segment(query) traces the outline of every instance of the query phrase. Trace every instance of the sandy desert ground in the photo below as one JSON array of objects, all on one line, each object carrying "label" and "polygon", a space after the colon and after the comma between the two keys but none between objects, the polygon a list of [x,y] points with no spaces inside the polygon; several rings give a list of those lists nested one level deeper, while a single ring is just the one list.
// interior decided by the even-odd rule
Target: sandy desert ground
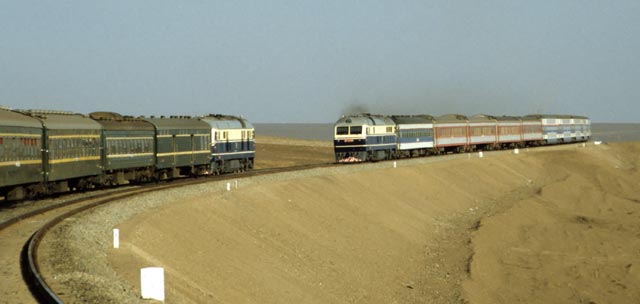
[{"label": "sandy desert ground", "polygon": [[[400,161],[395,169],[390,162],[315,170],[297,176],[241,182],[238,190],[226,192],[219,189],[203,190],[138,215],[119,225],[122,232],[121,249],[108,251],[108,261],[122,279],[139,291],[139,268],[162,265],[166,272],[166,300],[171,303],[640,303],[640,175],[638,171],[640,143],[618,143],[606,145],[570,145],[523,150],[517,155],[509,151],[485,154],[483,159],[474,154]],[[269,138],[259,146],[257,167],[332,161],[331,144]]]}]

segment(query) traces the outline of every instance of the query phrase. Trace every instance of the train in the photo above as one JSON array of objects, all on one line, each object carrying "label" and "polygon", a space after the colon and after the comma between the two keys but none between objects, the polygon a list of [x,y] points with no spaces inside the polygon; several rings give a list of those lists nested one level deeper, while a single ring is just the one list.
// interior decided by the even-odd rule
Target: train
[{"label": "train", "polygon": [[455,153],[513,148],[588,141],[591,136],[591,123],[589,117],[573,115],[557,115],[495,116],[484,114],[479,114],[468,117],[460,114],[449,114],[436,117],[429,115],[374,115],[366,113],[344,115],[334,123],[334,149],[336,162],[343,163],[375,161],[451,153]]},{"label": "train", "polygon": [[6,200],[18,200],[37,197],[55,193],[134,183],[164,180],[184,176],[210,175],[237,172],[253,169],[255,156],[255,129],[249,121],[241,117],[227,115],[211,114],[198,117],[182,116],[141,117],[125,116],[112,112],[94,112],[87,115],[72,112],[39,110],[15,110],[0,107],[0,196]]}]

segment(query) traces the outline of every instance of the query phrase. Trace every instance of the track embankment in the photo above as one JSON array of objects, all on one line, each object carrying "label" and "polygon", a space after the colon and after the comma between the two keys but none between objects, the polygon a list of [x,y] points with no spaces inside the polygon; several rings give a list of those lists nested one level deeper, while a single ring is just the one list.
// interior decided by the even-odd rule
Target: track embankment
[{"label": "track embankment", "polygon": [[[109,228],[120,228],[121,249],[102,248],[105,252],[78,262],[109,265],[110,270],[94,265],[99,272],[91,275],[103,282],[119,279],[120,293],[111,297],[128,303],[139,297],[139,270],[143,267],[156,266],[165,267],[166,302],[229,303],[464,303],[494,303],[637,302],[639,297],[634,286],[639,286],[640,188],[637,166],[640,143],[593,146],[571,145],[522,150],[517,154],[507,151],[484,154],[484,159],[472,154],[398,161],[395,169],[392,162],[352,165],[257,177],[239,181],[238,188],[228,192],[223,184],[199,185],[165,193],[150,194],[133,200],[112,211],[105,210],[84,222],[102,223],[101,217],[112,223],[100,236],[83,238],[109,244]],[[140,202],[154,206],[118,216],[131,206],[139,206]],[[71,228],[79,234],[87,233],[87,229]]]}]

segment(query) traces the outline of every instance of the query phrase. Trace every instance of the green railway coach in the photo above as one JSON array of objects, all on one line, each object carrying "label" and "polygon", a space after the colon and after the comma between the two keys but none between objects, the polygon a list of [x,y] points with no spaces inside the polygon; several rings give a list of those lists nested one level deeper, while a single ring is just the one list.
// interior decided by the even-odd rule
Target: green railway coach
[{"label": "green railway coach", "polygon": [[208,173],[210,165],[211,153],[210,149],[211,141],[211,131],[208,124],[200,120],[184,116],[173,116],[168,118],[163,117],[157,118],[153,117],[143,119],[155,126],[156,132],[155,148],[156,154],[156,175],[161,178],[172,178],[184,175],[202,175]]},{"label": "green railway coach", "polygon": [[44,182],[47,188],[46,193],[67,191],[88,188],[99,182],[99,178],[101,174],[100,157],[100,137],[101,125],[84,115],[72,112],[60,111],[27,110],[21,112],[40,120],[43,127],[44,142],[43,147],[43,162]]},{"label": "green railway coach", "polygon": [[101,154],[103,169],[103,184],[124,184],[132,182],[142,182],[152,180],[154,176],[154,165],[155,161],[154,144],[155,131],[154,126],[150,123],[141,119],[130,117],[126,117],[116,113],[110,112],[94,112],[89,115],[102,126],[102,145],[104,148]]},{"label": "green railway coach", "polygon": [[0,196],[10,199],[23,199],[27,193],[33,191],[42,184],[43,180],[42,145],[42,124],[35,118],[4,108],[0,108]]}]

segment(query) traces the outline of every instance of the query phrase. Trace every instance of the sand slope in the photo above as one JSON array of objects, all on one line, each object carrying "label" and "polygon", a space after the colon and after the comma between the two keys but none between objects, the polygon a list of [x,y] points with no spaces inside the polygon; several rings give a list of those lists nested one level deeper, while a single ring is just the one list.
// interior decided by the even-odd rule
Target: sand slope
[{"label": "sand slope", "polygon": [[549,174],[560,181],[545,184],[535,196],[515,203],[514,207],[504,213],[482,220],[481,227],[473,238],[474,253],[470,280],[464,283],[465,295],[475,303],[640,303],[640,192],[640,176],[637,168],[639,160],[637,144],[623,144],[610,147],[604,146],[597,149],[587,149],[574,153],[555,153],[546,160]]},{"label": "sand slope", "polygon": [[317,170],[305,175],[242,182],[238,191],[222,192],[218,189],[200,192],[136,217],[122,224],[122,249],[108,252],[114,269],[133,286],[137,286],[139,267],[164,266],[167,278],[167,302],[232,303],[451,303],[467,301],[474,303],[590,303],[611,303],[638,302],[640,240],[640,184],[636,167],[640,144],[618,144],[610,146],[567,146],[536,149],[516,155],[509,153],[491,153],[484,158],[462,155],[453,160],[432,158],[399,162],[395,170],[391,162]]}]

